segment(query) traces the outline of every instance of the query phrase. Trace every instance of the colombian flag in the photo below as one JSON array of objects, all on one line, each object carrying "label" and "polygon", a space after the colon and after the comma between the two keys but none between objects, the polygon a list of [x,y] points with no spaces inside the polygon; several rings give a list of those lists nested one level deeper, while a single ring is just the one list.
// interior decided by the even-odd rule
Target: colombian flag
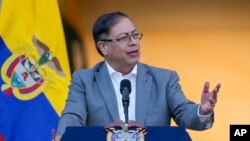
[{"label": "colombian flag", "polygon": [[68,86],[70,78],[70,73],[66,48],[60,16],[57,0],[2,0],[0,6],[0,141],[52,141],[52,130],[56,129],[59,117],[64,105],[68,90]]}]

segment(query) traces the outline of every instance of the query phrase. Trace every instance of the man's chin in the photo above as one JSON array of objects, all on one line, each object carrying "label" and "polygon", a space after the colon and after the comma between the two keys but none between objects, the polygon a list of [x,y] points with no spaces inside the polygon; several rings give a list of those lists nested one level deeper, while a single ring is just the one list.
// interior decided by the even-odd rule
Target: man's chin
[{"label": "man's chin", "polygon": [[135,59],[137,60],[133,60],[129,63],[133,66],[135,66],[138,62],[139,64],[139,59]]}]

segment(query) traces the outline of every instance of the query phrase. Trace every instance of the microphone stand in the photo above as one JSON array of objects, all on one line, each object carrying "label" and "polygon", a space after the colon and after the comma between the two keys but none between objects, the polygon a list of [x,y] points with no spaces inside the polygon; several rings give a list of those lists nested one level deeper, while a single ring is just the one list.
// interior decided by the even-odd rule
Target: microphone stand
[{"label": "microphone stand", "polygon": [[[128,101],[123,101],[123,106],[124,106],[124,114],[125,114],[125,123],[128,123],[128,107],[129,107],[129,102]],[[129,97],[128,96],[123,96],[126,97],[126,99],[129,99]],[[124,98],[125,99],[125,98]]]},{"label": "microphone stand", "polygon": [[123,90],[122,100],[124,109],[125,121],[125,125],[124,123],[122,127],[123,129],[123,130],[127,131],[128,129],[128,118],[129,120],[128,111],[129,103],[130,99],[128,90],[129,89],[125,88]]}]

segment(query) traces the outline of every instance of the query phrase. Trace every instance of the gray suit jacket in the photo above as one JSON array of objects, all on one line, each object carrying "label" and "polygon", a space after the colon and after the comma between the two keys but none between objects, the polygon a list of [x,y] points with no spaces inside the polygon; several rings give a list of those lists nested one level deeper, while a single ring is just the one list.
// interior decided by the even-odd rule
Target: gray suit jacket
[{"label": "gray suit jacket", "polygon": [[[164,69],[157,68],[139,63],[137,71],[136,87],[136,121],[146,126],[159,126],[170,125],[171,116],[177,124],[184,127],[196,130],[202,130],[206,129],[206,124],[213,121],[213,115],[209,121],[201,122],[197,114],[198,105],[186,99],[179,84],[179,78],[176,72]],[[118,107],[114,88],[106,66],[104,62],[101,62],[91,69],[85,69],[74,72],[70,87],[69,93],[65,108],[60,119],[57,134],[62,134],[67,126],[104,126],[114,121],[119,119]]]}]

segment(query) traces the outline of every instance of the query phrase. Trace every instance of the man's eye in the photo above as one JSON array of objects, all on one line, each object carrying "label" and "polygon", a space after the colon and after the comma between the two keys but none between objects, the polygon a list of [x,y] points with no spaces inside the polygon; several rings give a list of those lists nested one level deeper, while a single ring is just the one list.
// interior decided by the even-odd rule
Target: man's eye
[{"label": "man's eye", "polygon": [[138,38],[139,34],[140,33],[135,33],[131,36],[133,36],[133,38]]}]

